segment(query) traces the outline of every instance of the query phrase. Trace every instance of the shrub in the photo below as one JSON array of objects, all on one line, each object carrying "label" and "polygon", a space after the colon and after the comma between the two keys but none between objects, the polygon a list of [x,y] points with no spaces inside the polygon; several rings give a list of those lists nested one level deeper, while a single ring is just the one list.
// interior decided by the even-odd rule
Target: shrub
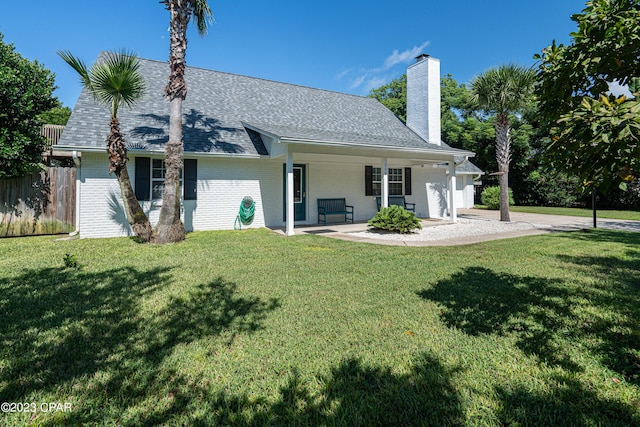
[{"label": "shrub", "polygon": [[66,268],[78,268],[78,264],[77,257],[75,254],[71,254],[67,253],[63,256],[63,260]]},{"label": "shrub", "polygon": [[408,233],[416,229],[421,229],[422,227],[420,220],[416,217],[414,213],[408,211],[402,207],[394,205],[386,208],[381,208],[379,212],[367,223],[373,228],[378,229],[401,233]]},{"label": "shrub", "polygon": [[[482,204],[487,206],[488,209],[496,210],[500,208],[500,190],[499,186],[490,186],[485,188],[482,192],[481,197]],[[510,187],[508,191],[509,195],[509,205],[514,205],[513,195]]]},{"label": "shrub", "polygon": [[516,193],[515,201],[518,205],[541,206],[568,207],[575,207],[580,205],[580,192],[583,188],[578,178],[574,176],[570,176],[564,173],[552,170],[550,171],[541,168],[530,172],[526,178],[519,180],[519,187],[515,189]]}]

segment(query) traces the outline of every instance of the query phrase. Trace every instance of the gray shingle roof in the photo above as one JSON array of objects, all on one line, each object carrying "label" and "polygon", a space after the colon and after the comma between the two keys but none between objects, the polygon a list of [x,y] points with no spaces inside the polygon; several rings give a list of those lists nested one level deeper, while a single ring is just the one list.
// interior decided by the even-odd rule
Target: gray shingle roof
[{"label": "gray shingle roof", "polygon": [[464,157],[460,156],[455,156],[455,162],[460,163],[456,168],[456,173],[463,174],[479,175],[483,175],[485,171],[483,171],[470,161],[464,161]]},{"label": "gray shingle roof", "polygon": [[[184,152],[250,155],[254,156],[268,154],[258,132],[253,132],[244,125],[288,139],[356,144],[371,147],[392,147],[454,152],[459,150],[427,143],[407,127],[390,111],[375,99],[197,68],[188,67],[186,71],[188,94],[183,104],[184,118]],[[119,113],[121,128],[129,145],[138,149],[162,150],[168,139],[169,105],[163,94],[169,68],[167,63],[142,59],[140,69],[147,83],[147,90],[143,99],[132,108],[122,108]],[[108,131],[109,115],[107,108],[96,105],[90,95],[83,89],[59,144],[65,146],[103,148]]]}]

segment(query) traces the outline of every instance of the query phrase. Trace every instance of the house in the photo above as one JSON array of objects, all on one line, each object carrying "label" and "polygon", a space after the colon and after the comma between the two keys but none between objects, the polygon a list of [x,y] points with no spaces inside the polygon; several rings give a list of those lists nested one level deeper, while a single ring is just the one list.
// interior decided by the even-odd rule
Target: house
[{"label": "house", "polygon": [[[355,221],[366,221],[377,212],[376,195],[403,195],[414,204],[417,216],[456,219],[456,208],[473,206],[473,178],[483,173],[468,160],[474,153],[449,147],[440,140],[440,60],[422,54],[408,69],[408,111],[406,125],[375,99],[191,67],[186,68],[186,79],[189,91],[184,104],[184,152],[182,218],[187,231],[198,230],[233,229],[243,197],[250,196],[255,202],[255,213],[251,227],[285,227],[287,235],[294,234],[296,225],[316,224],[318,220],[317,198],[343,197],[353,206]],[[71,151],[75,159],[81,159],[78,175],[77,226],[82,238],[130,235],[131,231],[125,218],[116,177],[109,175],[105,141],[108,131],[109,111],[94,102],[90,94],[82,90],[57,149]],[[144,98],[132,108],[120,109],[119,116],[122,130],[129,147],[129,174],[141,204],[153,224],[157,221],[162,201],[164,146],[168,139],[169,114],[164,92],[169,68],[167,63],[142,59],[140,70],[148,84]]]}]

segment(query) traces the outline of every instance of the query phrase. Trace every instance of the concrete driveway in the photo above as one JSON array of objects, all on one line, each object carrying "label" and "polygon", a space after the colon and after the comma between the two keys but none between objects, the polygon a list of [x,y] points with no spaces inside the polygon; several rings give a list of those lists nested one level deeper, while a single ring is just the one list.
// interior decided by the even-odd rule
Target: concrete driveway
[{"label": "concrete driveway", "polygon": [[[493,232],[480,235],[466,235],[452,232],[450,237],[437,240],[421,240],[413,236],[405,238],[401,235],[388,236],[384,236],[379,232],[377,236],[373,233],[366,233],[368,228],[366,222],[351,224],[332,224],[313,226],[296,227],[296,234],[315,234],[344,240],[387,245],[418,246],[451,246],[469,244],[493,240],[563,231],[574,231],[593,228],[593,219],[589,217],[580,217],[510,212],[511,223],[524,224],[532,224],[531,228],[526,230]],[[459,209],[458,218],[469,220],[493,222],[499,223],[499,211],[492,211],[480,209]],[[640,221],[597,219],[597,228],[640,232]],[[450,229],[456,226],[447,220],[439,220],[425,219],[423,223],[423,229],[434,227],[445,226]],[[485,228],[487,224],[482,224]]]},{"label": "concrete driveway", "polygon": [[[514,212],[510,212],[510,218],[512,222],[522,222],[538,224],[547,224],[549,231],[572,231],[593,228],[593,217],[581,217],[541,214],[537,214]],[[618,220],[597,218],[597,228],[640,232],[640,221],[624,220]],[[499,211],[480,209],[460,209],[457,216],[468,218],[499,220],[500,216]]]}]

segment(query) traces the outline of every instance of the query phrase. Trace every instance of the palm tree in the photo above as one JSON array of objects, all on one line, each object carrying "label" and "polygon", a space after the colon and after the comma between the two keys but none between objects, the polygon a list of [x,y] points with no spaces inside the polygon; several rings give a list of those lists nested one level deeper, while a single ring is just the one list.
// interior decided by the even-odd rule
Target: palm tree
[{"label": "palm tree", "polygon": [[208,25],[212,20],[212,12],[206,0],[161,0],[170,13],[170,49],[169,62],[170,70],[169,81],[165,89],[165,94],[170,102],[169,140],[165,148],[165,176],[162,206],[156,228],[155,243],[162,243],[184,241],[185,233],[184,226],[180,219],[180,175],[182,167],[183,144],[182,137],[182,105],[187,93],[187,87],[184,76],[186,64],[185,59],[187,44],[186,32],[191,16],[195,18],[200,36],[206,35]]},{"label": "palm tree", "polygon": [[470,89],[472,101],[485,111],[496,114],[495,128],[496,132],[496,158],[497,162],[500,188],[500,221],[510,221],[509,211],[508,182],[509,165],[511,160],[510,141],[510,120],[509,115],[520,112],[531,99],[535,78],[535,73],[533,69],[511,64],[490,69],[472,80]]},{"label": "palm tree", "polygon": [[141,208],[131,184],[127,168],[127,149],[117,116],[119,108],[123,105],[130,106],[142,97],[145,87],[143,78],[139,71],[139,62],[136,55],[125,51],[105,53],[103,57],[89,69],[83,62],[75,57],[68,51],[58,51],[59,56],[79,74],[82,84],[92,95],[97,103],[107,106],[110,110],[110,132],[106,141],[110,164],[109,173],[115,173],[120,186],[125,213],[128,221],[135,235],[144,242],[149,242],[152,237],[152,228],[147,216]]}]

